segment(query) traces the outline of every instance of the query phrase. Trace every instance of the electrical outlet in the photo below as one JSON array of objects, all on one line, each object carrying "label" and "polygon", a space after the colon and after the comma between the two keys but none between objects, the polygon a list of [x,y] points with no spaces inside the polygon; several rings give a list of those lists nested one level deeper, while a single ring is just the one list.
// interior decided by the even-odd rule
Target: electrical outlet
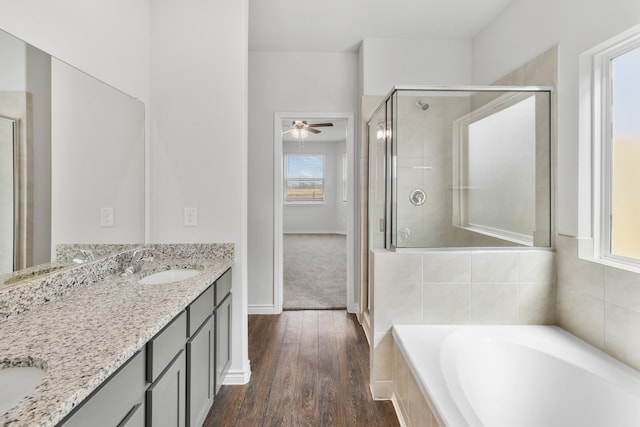
[{"label": "electrical outlet", "polygon": [[103,227],[113,227],[114,225],[114,208],[110,207],[101,208],[100,226]]},{"label": "electrical outlet", "polygon": [[183,225],[186,227],[196,227],[197,225],[197,208],[193,207],[185,207],[184,210]]}]

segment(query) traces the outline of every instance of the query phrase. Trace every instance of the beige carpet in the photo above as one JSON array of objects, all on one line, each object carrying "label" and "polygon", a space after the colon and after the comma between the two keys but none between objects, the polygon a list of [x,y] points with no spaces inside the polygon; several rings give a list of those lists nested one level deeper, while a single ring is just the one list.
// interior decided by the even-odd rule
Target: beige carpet
[{"label": "beige carpet", "polygon": [[346,236],[334,234],[285,234],[283,240],[284,284],[283,308],[287,310],[306,309],[346,309]]}]

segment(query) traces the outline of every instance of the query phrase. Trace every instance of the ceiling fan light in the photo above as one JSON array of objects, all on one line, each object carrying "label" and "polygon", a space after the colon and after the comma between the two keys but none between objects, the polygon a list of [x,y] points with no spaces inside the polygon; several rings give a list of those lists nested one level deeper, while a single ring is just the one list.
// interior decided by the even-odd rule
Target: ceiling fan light
[{"label": "ceiling fan light", "polygon": [[299,132],[301,138],[306,138],[309,134],[308,130],[304,128],[301,128]]},{"label": "ceiling fan light", "polygon": [[299,138],[300,136],[300,130],[298,128],[294,128],[291,130],[291,134],[293,138]]}]

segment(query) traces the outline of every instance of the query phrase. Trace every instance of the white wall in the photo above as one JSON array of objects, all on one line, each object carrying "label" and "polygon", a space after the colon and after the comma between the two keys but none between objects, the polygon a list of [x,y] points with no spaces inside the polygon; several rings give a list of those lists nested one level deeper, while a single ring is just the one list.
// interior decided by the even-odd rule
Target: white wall
[{"label": "white wall", "polygon": [[248,227],[249,235],[249,305],[270,305],[274,303],[273,282],[274,237],[273,233],[274,221],[274,112],[357,112],[358,106],[357,53],[316,53],[251,51],[249,55],[249,219]]},{"label": "white wall", "polygon": [[362,95],[387,95],[394,85],[462,85],[469,84],[471,80],[471,69],[472,47],[471,40],[461,39],[428,40],[424,39],[382,39],[368,38],[363,41],[360,49],[361,61],[361,83]]},{"label": "white wall", "polygon": [[346,142],[342,142],[308,142],[302,147],[296,142],[285,142],[283,148],[283,154],[324,154],[324,179],[325,199],[322,204],[285,204],[283,211],[283,233],[333,233],[346,234],[346,204],[341,202],[341,183],[339,173],[342,169],[342,153],[346,153]]},{"label": "white wall", "polygon": [[[249,373],[247,334],[247,257],[246,252],[247,148],[246,141],[248,4],[246,0],[212,0],[186,3],[178,0],[154,0],[151,4],[151,113],[150,117],[151,139],[150,165],[151,169],[151,238],[153,242],[179,243],[229,242],[235,244],[235,261],[233,273],[233,342],[231,371],[226,381],[247,382]],[[197,227],[183,227],[183,207],[197,207]]]},{"label": "white wall", "polygon": [[0,33],[0,52],[2,52],[2,67],[0,67],[0,89],[4,91],[12,90],[19,91],[26,89],[26,57],[27,53],[23,42],[16,38],[1,32]]}]

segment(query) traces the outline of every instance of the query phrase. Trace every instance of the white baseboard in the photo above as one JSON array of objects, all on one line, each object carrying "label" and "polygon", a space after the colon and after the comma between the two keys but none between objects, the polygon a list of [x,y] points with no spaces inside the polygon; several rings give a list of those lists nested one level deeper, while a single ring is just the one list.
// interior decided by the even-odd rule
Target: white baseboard
[{"label": "white baseboard", "polygon": [[347,235],[346,231],[335,231],[337,230],[320,231],[316,230],[312,231],[308,231],[300,230],[298,231],[286,231],[282,233],[285,234],[330,234]]},{"label": "white baseboard", "polygon": [[276,311],[274,304],[251,304],[249,305],[248,306],[248,314],[280,314],[280,313]]},{"label": "white baseboard", "polygon": [[225,376],[223,380],[223,385],[243,385],[248,383],[251,377],[250,360],[246,360],[244,369],[238,370],[229,370]]},{"label": "white baseboard", "polygon": [[395,393],[393,393],[391,399],[397,417],[400,425],[402,427],[407,427],[408,425],[405,420],[401,409],[398,401],[397,400]]}]

